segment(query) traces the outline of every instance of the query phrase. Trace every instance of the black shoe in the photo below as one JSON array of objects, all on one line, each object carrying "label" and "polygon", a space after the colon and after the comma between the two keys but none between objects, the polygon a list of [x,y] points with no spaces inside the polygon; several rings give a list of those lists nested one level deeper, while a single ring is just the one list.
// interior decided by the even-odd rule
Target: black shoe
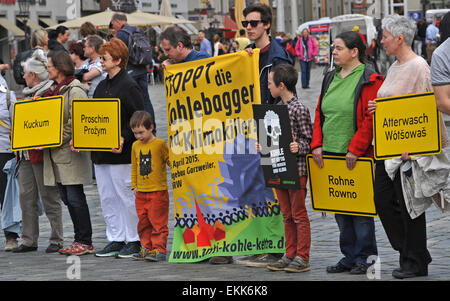
[{"label": "black shoe", "polygon": [[427,272],[421,273],[416,272],[406,271],[399,269],[395,269],[392,273],[392,275],[394,278],[401,279],[418,277],[423,276],[427,276],[428,274]]},{"label": "black shoe", "polygon": [[113,257],[119,254],[119,253],[125,245],[125,242],[114,242],[114,241],[103,247],[105,248],[95,253],[95,256],[100,257]]},{"label": "black shoe", "polygon": [[54,253],[58,252],[62,247],[63,249],[63,246],[59,244],[50,244],[47,248],[45,252],[48,253]]},{"label": "black shoe", "polygon": [[332,266],[328,266],[326,269],[327,272],[330,273],[341,273],[346,272],[351,270],[352,269],[345,266],[339,262],[336,265]]},{"label": "black shoe", "polygon": [[363,264],[357,264],[350,270],[350,274],[355,275],[359,275],[366,274],[367,272],[367,266]]},{"label": "black shoe", "polygon": [[141,247],[140,241],[135,241],[137,242],[130,242],[125,245],[118,253],[116,256],[116,258],[132,258],[134,254],[135,255],[139,254]]},{"label": "black shoe", "polygon": [[37,247],[32,247],[21,244],[20,246],[12,250],[13,253],[23,253],[27,252],[36,251],[37,249]]}]

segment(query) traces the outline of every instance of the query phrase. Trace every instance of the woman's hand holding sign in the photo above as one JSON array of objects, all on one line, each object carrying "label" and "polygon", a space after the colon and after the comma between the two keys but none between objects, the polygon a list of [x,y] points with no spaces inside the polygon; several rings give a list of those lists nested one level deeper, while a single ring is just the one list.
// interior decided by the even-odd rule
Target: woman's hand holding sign
[{"label": "woman's hand holding sign", "polygon": [[323,166],[322,151],[322,147],[319,147],[312,150],[312,155],[315,162],[318,166],[320,168],[324,167]]}]

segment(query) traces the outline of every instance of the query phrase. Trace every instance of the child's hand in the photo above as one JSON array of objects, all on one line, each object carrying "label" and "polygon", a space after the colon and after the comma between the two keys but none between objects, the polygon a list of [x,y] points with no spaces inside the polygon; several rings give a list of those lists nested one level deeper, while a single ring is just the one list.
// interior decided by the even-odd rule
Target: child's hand
[{"label": "child's hand", "polygon": [[135,188],[132,190],[135,196],[136,196],[137,193],[137,191],[138,193],[137,188]]},{"label": "child's hand", "polygon": [[257,142],[255,142],[255,146],[258,153],[262,152],[261,151],[261,145]]},{"label": "child's hand", "polygon": [[297,142],[294,134],[292,134],[293,143],[292,141],[290,144],[290,151],[295,154],[298,154],[299,150],[299,146],[298,142]]}]

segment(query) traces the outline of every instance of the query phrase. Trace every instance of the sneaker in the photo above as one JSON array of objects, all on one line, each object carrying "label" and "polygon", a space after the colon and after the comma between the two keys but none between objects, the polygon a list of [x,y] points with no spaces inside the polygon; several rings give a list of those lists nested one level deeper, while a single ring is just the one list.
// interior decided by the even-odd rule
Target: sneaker
[{"label": "sneaker", "polygon": [[116,257],[117,258],[130,258],[134,255],[139,254],[141,247],[141,245],[139,241],[135,241],[137,242],[130,242],[125,245],[118,253]]},{"label": "sneaker", "polygon": [[166,259],[166,253],[159,252],[158,250],[153,250],[151,254],[145,258],[146,261],[150,261],[155,262],[165,261]]},{"label": "sneaker", "polygon": [[151,250],[151,251],[144,247],[141,247],[141,248],[138,254],[133,254],[131,258],[134,260],[138,261],[142,261],[146,259],[149,256],[155,252],[155,250]]},{"label": "sneaker", "polygon": [[350,274],[355,275],[362,275],[367,273],[367,271],[368,267],[365,265],[361,263],[358,263],[360,264],[356,264],[350,271]]},{"label": "sneaker", "polygon": [[39,248],[35,247],[27,246],[22,244],[16,248],[15,248],[11,251],[14,253],[23,253],[28,252],[35,251]]},{"label": "sneaker", "polygon": [[47,248],[45,252],[48,253],[55,253],[59,251],[63,246],[58,244],[50,244]]},{"label": "sneaker", "polygon": [[326,270],[328,273],[341,273],[346,272],[351,270],[352,269],[346,266],[345,266],[339,262],[336,265],[330,266],[327,267]]},{"label": "sneaker", "polygon": [[255,254],[253,255],[252,255],[236,259],[235,259],[234,263],[235,262],[236,264],[245,265],[250,261],[252,261],[259,257],[261,255],[259,254]]},{"label": "sneaker", "polygon": [[303,260],[301,257],[297,256],[296,256],[286,268],[283,269],[287,272],[303,272],[308,271],[310,270],[310,266],[308,261]]},{"label": "sneaker", "polygon": [[268,269],[272,271],[281,271],[285,270],[285,268],[289,266],[289,265],[292,261],[292,259],[288,258],[285,254],[282,258],[277,261],[273,263],[269,263],[267,266]]},{"label": "sneaker", "polygon": [[74,255],[78,256],[87,254],[91,254],[95,252],[94,248],[92,244],[88,245],[77,242],[73,244],[72,244],[70,249],[66,251],[66,255]]},{"label": "sneaker", "polygon": [[7,238],[6,243],[4,250],[6,252],[10,252],[14,249],[18,248],[18,243],[16,239],[8,239]]},{"label": "sneaker", "polygon": [[266,254],[261,254],[253,260],[249,260],[245,265],[245,266],[252,267],[267,267],[268,264],[277,262],[280,259],[274,255],[265,253]]},{"label": "sneaker", "polygon": [[95,253],[95,256],[100,257],[112,257],[118,255],[119,253],[125,245],[125,243],[123,242],[113,242],[115,241],[111,242],[107,245],[101,250]]},{"label": "sneaker", "polygon": [[59,253],[63,255],[68,255],[68,253],[73,247],[76,243],[75,241],[73,242],[72,243],[72,244],[66,248],[60,247],[62,248],[58,250]]},{"label": "sneaker", "polygon": [[233,260],[232,256],[213,256],[215,257],[211,257],[208,262],[210,264],[230,264],[234,261]]}]

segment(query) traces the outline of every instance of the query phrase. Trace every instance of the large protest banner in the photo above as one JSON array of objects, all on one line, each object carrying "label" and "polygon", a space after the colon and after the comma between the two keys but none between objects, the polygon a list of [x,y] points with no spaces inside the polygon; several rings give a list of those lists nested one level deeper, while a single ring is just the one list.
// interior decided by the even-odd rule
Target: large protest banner
[{"label": "large protest banner", "polygon": [[167,104],[168,130],[175,222],[170,262],[196,262],[215,256],[227,256],[266,253],[284,253],[284,228],[280,209],[272,188],[266,188],[259,155],[256,151],[257,127],[253,117],[252,104],[260,104],[259,69],[259,50],[255,50],[252,56],[243,51],[232,54],[169,66],[165,70],[165,89]]}]

